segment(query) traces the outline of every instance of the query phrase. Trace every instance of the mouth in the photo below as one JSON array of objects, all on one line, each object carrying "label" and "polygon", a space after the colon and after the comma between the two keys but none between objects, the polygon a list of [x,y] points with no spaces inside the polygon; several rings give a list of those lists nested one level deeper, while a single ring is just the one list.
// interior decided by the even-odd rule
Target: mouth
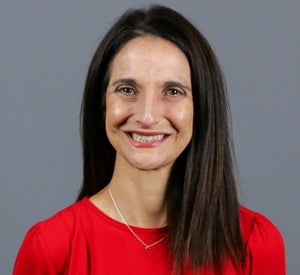
[{"label": "mouth", "polygon": [[134,141],[146,143],[150,143],[156,141],[161,141],[165,136],[164,134],[152,135],[143,135],[135,133],[130,133],[131,136]]},{"label": "mouth", "polygon": [[131,141],[131,142],[134,146],[143,147],[149,147],[156,146],[162,143],[169,135],[164,133],[151,133],[133,132],[126,132],[127,135]]}]

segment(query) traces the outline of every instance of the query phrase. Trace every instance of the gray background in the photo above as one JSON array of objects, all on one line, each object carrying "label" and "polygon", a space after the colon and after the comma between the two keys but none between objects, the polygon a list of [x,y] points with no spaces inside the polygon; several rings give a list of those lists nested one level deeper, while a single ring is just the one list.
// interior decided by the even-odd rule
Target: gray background
[{"label": "gray background", "polygon": [[[83,88],[88,65],[99,40],[117,16],[129,7],[139,7],[151,1],[78,1],[33,1],[17,1],[1,0],[0,5],[0,113],[0,215],[1,219],[0,238],[0,274],[10,274],[16,253],[25,233],[32,224],[51,215],[74,201],[81,182],[81,148],[79,130],[79,113]],[[263,0],[241,1],[236,0],[174,1],[159,1],[178,9],[198,26],[212,44],[222,65],[228,85],[232,114],[235,149],[241,176],[240,193],[243,204],[268,216],[280,229],[285,239],[289,274],[299,274],[299,231],[300,223],[299,208],[300,134],[299,119],[300,115],[299,104],[300,77],[299,72],[299,22],[300,0]]]}]

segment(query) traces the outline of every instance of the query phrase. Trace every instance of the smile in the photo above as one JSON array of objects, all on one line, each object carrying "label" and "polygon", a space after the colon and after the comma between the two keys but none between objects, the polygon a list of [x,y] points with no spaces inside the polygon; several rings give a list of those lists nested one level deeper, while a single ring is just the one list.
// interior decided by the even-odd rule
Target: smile
[{"label": "smile", "polygon": [[131,133],[131,136],[134,141],[146,143],[148,142],[161,141],[164,137],[166,135],[161,134],[157,135],[142,135],[135,133]]}]

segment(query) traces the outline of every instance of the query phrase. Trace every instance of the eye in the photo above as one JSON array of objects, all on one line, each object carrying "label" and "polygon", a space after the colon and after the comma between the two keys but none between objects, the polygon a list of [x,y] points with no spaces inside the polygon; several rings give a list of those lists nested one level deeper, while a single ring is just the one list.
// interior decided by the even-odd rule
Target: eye
[{"label": "eye", "polygon": [[185,93],[182,89],[176,88],[169,88],[167,91],[167,95],[174,97],[181,96],[185,95]]},{"label": "eye", "polygon": [[120,86],[122,87],[118,87],[116,91],[124,95],[128,96],[136,94],[135,88],[134,90],[132,87],[124,86]]}]

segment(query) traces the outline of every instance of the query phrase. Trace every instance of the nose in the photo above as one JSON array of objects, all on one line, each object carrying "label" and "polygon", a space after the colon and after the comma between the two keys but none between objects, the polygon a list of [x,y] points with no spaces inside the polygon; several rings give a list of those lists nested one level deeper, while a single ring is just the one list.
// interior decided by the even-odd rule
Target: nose
[{"label": "nose", "polygon": [[150,91],[146,91],[143,93],[141,93],[139,98],[136,103],[135,114],[135,120],[141,127],[145,128],[157,124],[162,113],[160,101],[159,103],[159,94],[156,90],[152,90]]}]

